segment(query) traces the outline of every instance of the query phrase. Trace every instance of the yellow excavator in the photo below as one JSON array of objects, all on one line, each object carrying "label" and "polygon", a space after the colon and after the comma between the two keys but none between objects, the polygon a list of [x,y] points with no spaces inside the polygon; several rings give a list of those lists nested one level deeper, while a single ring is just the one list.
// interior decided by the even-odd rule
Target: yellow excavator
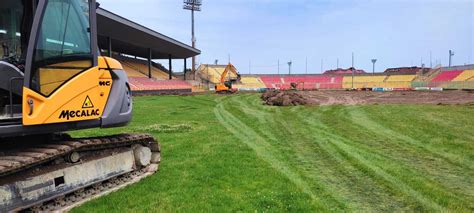
[{"label": "yellow excavator", "polygon": [[[238,73],[236,68],[230,63],[229,63],[221,75],[220,81],[219,83],[215,85],[215,89],[216,93],[232,93],[235,91],[232,89],[232,85],[237,82],[240,81],[241,78],[239,73]],[[227,75],[230,73],[235,74],[233,75],[237,77],[232,78],[229,74],[229,78],[227,78]]]},{"label": "yellow excavator", "polygon": [[97,44],[96,10],[98,4],[93,0],[2,0],[0,6],[0,44],[3,48],[0,52],[0,212],[33,211],[61,211],[80,202],[108,191],[128,184],[157,171],[160,160],[160,146],[154,138],[146,134],[125,134],[87,138],[73,138],[63,132],[73,130],[92,128],[106,128],[126,126],[132,118],[132,98],[127,76],[119,62],[114,59],[100,56]]}]

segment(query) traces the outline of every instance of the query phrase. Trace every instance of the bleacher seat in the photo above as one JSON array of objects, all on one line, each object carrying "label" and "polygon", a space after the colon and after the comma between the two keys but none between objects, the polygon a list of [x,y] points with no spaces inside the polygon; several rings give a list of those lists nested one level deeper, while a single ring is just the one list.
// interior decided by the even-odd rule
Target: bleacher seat
[{"label": "bleacher seat", "polygon": [[[129,77],[147,77],[149,72],[147,71],[149,70],[148,66],[148,62],[143,60],[133,58],[129,58],[122,56],[117,56],[116,58],[122,65],[126,72]],[[154,66],[152,66],[151,69],[151,73],[153,78],[165,80],[165,79],[169,79],[169,75],[165,72]],[[175,79],[175,77],[172,78]]]},{"label": "bleacher seat", "polygon": [[431,80],[428,85],[430,87],[439,87],[448,88],[451,81],[460,75],[463,71],[459,70],[455,70],[451,71],[444,71],[440,73]]},{"label": "bleacher seat", "polygon": [[353,88],[368,88],[383,87],[385,86],[384,82],[387,77],[386,75],[383,75],[379,76],[354,76],[353,81],[352,80],[352,76],[345,76],[343,80],[343,88],[348,89],[355,87]]},{"label": "bleacher seat", "polygon": [[242,89],[259,89],[266,88],[265,84],[264,84],[260,78],[256,77],[241,77],[241,84],[235,84],[235,88]]},{"label": "bleacher seat", "polygon": [[463,71],[456,70],[454,71],[446,71],[442,72],[435,77],[436,78],[433,78],[431,82],[447,82],[451,81],[461,74]]},{"label": "bleacher seat", "polygon": [[457,76],[457,77],[452,80],[453,81],[474,81],[474,70],[464,70],[464,71]]},{"label": "bleacher seat", "polygon": [[192,87],[192,85],[185,81],[181,80],[162,80],[152,79],[145,77],[130,77],[129,80],[131,87],[132,91],[172,91],[187,90],[191,91]]},{"label": "bleacher seat", "polygon": [[266,88],[271,88],[280,89],[280,85],[282,85],[283,84],[282,79],[280,76],[261,76],[260,78],[264,84],[265,84]]},{"label": "bleacher seat", "polygon": [[392,75],[387,77],[384,84],[384,87],[391,88],[411,88],[411,83],[416,77],[416,75]]},{"label": "bleacher seat", "polygon": [[297,76],[291,77],[293,76],[285,77],[284,79],[285,83],[289,84],[293,83],[297,83],[298,84],[297,88],[300,89],[338,89],[342,88],[342,81],[343,77],[341,76],[319,76],[305,75],[303,76]]},{"label": "bleacher seat", "polygon": [[130,66],[126,63],[121,63],[128,77],[146,77],[146,75],[138,71],[132,67]]}]

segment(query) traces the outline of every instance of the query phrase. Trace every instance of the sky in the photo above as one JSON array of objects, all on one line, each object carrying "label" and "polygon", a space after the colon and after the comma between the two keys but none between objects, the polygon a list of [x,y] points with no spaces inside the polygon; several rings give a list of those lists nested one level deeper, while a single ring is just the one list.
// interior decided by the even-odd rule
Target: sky
[{"label": "sky", "polygon": [[[439,64],[448,65],[449,50],[454,50],[453,65],[474,64],[474,0],[233,0],[203,0],[202,11],[195,14],[196,46],[203,52],[197,58],[197,64],[213,64],[216,59],[221,64],[233,63],[241,74],[251,74],[289,73],[288,61],[292,61],[291,73],[319,73],[323,70],[335,69],[339,60],[339,67],[346,68],[351,66],[353,52],[355,68],[372,72],[372,59],[377,59],[375,69],[377,73],[391,67],[419,66],[423,63],[427,67]],[[191,45],[191,12],[182,9],[183,0],[132,0],[98,0],[104,8],[165,35],[187,44]],[[174,60],[172,69],[181,71],[183,67],[183,60]],[[163,65],[168,66],[166,61],[160,61]]]}]

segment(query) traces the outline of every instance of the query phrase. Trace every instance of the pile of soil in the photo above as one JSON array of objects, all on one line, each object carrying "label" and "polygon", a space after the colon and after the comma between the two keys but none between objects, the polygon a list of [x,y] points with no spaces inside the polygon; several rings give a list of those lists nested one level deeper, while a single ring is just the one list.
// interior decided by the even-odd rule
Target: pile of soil
[{"label": "pile of soil", "polygon": [[304,105],[308,104],[308,100],[299,93],[294,91],[281,91],[273,90],[271,91],[267,91],[263,93],[261,97],[265,104],[275,106],[289,106]]},{"label": "pile of soil", "polygon": [[283,106],[306,105],[356,105],[379,104],[420,104],[443,105],[474,105],[474,93],[470,91],[459,91],[403,91],[383,92],[361,91],[268,91],[262,95],[262,98],[266,104],[270,105]]}]

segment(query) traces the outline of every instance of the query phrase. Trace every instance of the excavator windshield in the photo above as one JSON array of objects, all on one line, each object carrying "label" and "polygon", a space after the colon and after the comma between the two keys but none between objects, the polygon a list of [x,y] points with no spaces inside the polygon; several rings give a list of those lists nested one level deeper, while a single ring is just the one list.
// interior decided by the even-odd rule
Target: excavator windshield
[{"label": "excavator windshield", "polygon": [[93,66],[93,58],[91,42],[91,37],[89,17],[89,1],[67,0],[50,0],[46,3],[44,14],[38,29],[32,64],[32,73],[30,81],[33,89],[45,96],[49,96],[64,83],[81,72]]}]

